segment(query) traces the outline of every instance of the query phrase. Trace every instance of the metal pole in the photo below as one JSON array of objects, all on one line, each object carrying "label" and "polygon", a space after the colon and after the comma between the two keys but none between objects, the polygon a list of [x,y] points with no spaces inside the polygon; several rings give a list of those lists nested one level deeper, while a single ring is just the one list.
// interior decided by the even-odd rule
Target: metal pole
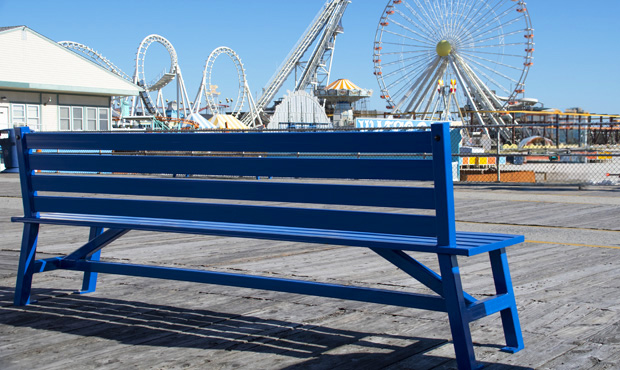
[{"label": "metal pole", "polygon": [[[180,91],[179,76],[178,71],[176,76],[177,84],[177,97],[176,101],[177,107],[177,120],[181,119],[180,118]],[[180,123],[179,126],[180,128]],[[165,110],[165,107],[164,108]]]},{"label": "metal pole", "polygon": [[497,151],[496,158],[497,178],[497,182],[501,182],[500,160],[500,156],[501,136],[501,132],[499,128],[498,127],[497,134]]},{"label": "metal pole", "polygon": [[556,148],[559,149],[560,143],[560,126],[559,122],[556,126]]}]

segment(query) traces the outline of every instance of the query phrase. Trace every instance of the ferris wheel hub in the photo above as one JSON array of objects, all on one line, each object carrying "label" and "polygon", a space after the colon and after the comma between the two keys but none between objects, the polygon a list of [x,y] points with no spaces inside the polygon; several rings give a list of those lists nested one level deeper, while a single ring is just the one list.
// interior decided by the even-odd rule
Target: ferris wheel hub
[{"label": "ferris wheel hub", "polygon": [[438,55],[442,57],[446,57],[450,54],[452,50],[452,46],[449,41],[445,40],[442,40],[437,44],[436,49]]}]

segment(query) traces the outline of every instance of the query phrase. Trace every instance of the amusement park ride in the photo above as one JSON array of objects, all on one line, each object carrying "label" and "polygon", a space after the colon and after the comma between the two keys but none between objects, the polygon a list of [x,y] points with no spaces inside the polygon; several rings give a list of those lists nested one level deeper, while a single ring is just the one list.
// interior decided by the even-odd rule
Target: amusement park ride
[{"label": "amusement park ride", "polygon": [[[210,54],[206,62],[200,87],[194,102],[189,100],[175,49],[169,41],[160,35],[152,34],[147,37],[139,44],[133,79],[92,48],[75,42],[63,41],[59,44],[82,54],[116,74],[144,88],[139,98],[131,98],[131,115],[125,118],[143,120],[148,117],[171,120],[187,124],[192,128],[203,128],[199,121],[200,112],[208,109],[211,114],[216,115],[219,111],[219,107],[214,98],[216,94],[212,82],[212,69],[217,57],[223,54],[228,56],[236,66],[239,86],[239,93],[232,111],[234,117],[242,119],[244,123],[250,126],[263,125],[260,114],[273,99],[295,68],[300,71],[300,77],[296,82],[296,91],[314,88],[321,83],[328,84],[336,36],[342,32],[341,20],[350,0],[328,0],[316,17],[264,89],[264,93],[255,104],[248,85],[243,64],[237,54],[229,47],[219,47]],[[146,82],[144,70],[145,59],[148,48],[155,42],[164,46],[170,55],[170,69],[151,82]],[[176,117],[166,117],[163,89],[175,79],[177,84]],[[301,60],[313,44],[315,49],[307,61]],[[246,100],[249,104],[249,112],[242,116],[242,110]],[[204,96],[206,107],[200,107]]]},{"label": "amusement park ride", "polygon": [[[387,103],[387,113],[405,118],[463,120],[463,111],[469,111],[471,117],[470,124],[488,125],[487,134],[495,126],[504,137],[508,135],[508,129],[500,129],[503,125],[517,122],[508,110],[512,107],[527,105],[531,101],[523,98],[525,80],[533,63],[534,35],[526,4],[523,0],[449,0],[438,2],[423,2],[407,0],[389,0],[380,18],[373,47],[374,72],[381,90],[381,96]],[[265,87],[262,94],[255,103],[250,91],[241,59],[231,48],[223,47],[215,48],[206,61],[199,90],[193,102],[189,100],[175,49],[169,41],[158,35],[149,35],[139,45],[132,79],[107,59],[89,47],[73,42],[60,42],[64,46],[81,53],[118,75],[145,88],[139,98],[132,98],[129,118],[166,117],[162,89],[174,80],[177,84],[176,119],[186,119],[194,128],[203,128],[199,116],[205,110],[214,115],[219,111],[212,79],[214,63],[219,56],[226,55],[234,62],[238,76],[238,95],[231,110],[233,115],[249,126],[261,126],[266,106],[272,101],[291,74],[295,71],[295,91],[307,91],[312,93],[329,84],[336,38],[342,31],[341,21],[350,0],[327,0],[322,8]],[[152,82],[145,81],[144,67],[147,50],[154,42],[164,46],[170,55],[170,68]],[[314,49],[306,60],[302,60],[313,45]],[[246,100],[248,104],[247,113],[242,113]],[[450,86],[444,86],[442,81],[449,81]]]},{"label": "amusement park ride", "polygon": [[[510,106],[525,102],[518,98],[524,94],[525,80],[533,63],[534,35],[532,25],[525,2],[521,0],[476,0],[425,2],[401,0],[389,0],[377,28],[374,46],[374,72],[381,88],[381,96],[387,103],[386,107],[391,113],[406,116],[416,116],[422,119],[431,119],[437,110],[432,109],[438,101],[444,104],[442,112],[462,112],[458,102],[466,103],[467,110],[474,112],[477,124],[498,126],[515,122],[510,114],[494,112],[509,110]],[[443,89],[436,89],[438,81],[452,81],[460,87],[450,94],[455,97],[449,103],[442,95]],[[500,130],[504,135],[506,130]]]},{"label": "amusement park ride", "polygon": [[[266,86],[262,95],[258,100],[257,106],[259,110],[263,110],[273,99],[284,83],[296,67],[302,66],[301,77],[296,82],[296,91],[316,88],[320,84],[325,85],[329,84],[335,41],[338,34],[342,33],[341,20],[350,0],[328,0],[322,9],[318,14]],[[321,35],[309,60],[305,62],[301,61],[305,54],[317,39]]]}]

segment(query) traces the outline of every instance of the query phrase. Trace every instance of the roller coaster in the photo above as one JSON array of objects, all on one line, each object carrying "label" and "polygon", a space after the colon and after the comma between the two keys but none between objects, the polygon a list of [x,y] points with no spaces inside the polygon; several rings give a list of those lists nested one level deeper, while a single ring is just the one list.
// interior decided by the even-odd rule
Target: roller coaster
[{"label": "roller coaster", "polygon": [[[295,90],[313,89],[329,83],[336,37],[342,32],[341,20],[350,0],[327,0],[325,4],[263,90],[262,96],[255,102],[250,91],[243,64],[238,54],[230,48],[224,46],[216,48],[206,60],[199,90],[193,103],[189,98],[179,63],[176,51],[170,41],[160,35],[152,34],[145,37],[139,45],[135,59],[134,77],[129,76],[97,51],[85,45],[71,41],[61,41],[59,44],[86,57],[117,75],[143,88],[138,97],[128,98],[118,104],[130,106],[129,114],[122,117],[126,119],[144,121],[150,119],[167,124],[166,128],[178,127],[209,128],[208,122],[199,114],[206,109],[214,116],[220,112],[220,105],[216,100],[217,93],[212,81],[214,65],[219,56],[227,56],[235,65],[238,77],[238,99],[233,100],[232,115],[251,127],[263,125],[261,113],[273,99],[294,70],[298,68],[300,77],[295,83]],[[170,58],[170,67],[152,81],[146,81],[145,64],[148,49],[153,43],[158,43],[166,49]],[[162,89],[176,80],[176,109],[167,109]],[[306,61],[301,61],[313,44],[314,49]],[[248,105],[247,113],[242,113],[246,101]],[[205,106],[201,107],[204,98]]]}]

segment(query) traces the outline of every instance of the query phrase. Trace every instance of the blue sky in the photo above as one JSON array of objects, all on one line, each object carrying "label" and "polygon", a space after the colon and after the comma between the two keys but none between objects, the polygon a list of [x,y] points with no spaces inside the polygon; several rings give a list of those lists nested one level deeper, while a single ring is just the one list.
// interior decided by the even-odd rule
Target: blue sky
[{"label": "blue sky", "polygon": [[[97,50],[128,74],[133,75],[135,54],[142,39],[149,34],[159,34],[168,39],[176,49],[190,100],[195,97],[202,75],[205,61],[212,50],[219,46],[228,46],[239,54],[245,66],[249,84],[255,96],[262,89],[325,2],[321,0],[191,0],[164,1],[156,0],[109,0],[105,1],[73,0],[38,1],[30,0],[0,0],[0,26],[25,25],[55,41],[68,40],[85,44]],[[548,107],[563,109],[578,106],[595,113],[620,113],[620,31],[618,19],[620,0],[529,0],[528,8],[535,30],[535,63],[526,82],[526,96],[539,99]],[[337,40],[332,78],[348,78],[362,87],[375,90],[375,95],[367,107],[383,109],[385,104],[378,98],[379,87],[373,74],[372,51],[377,24],[388,0],[353,0],[347,9],[343,22],[345,32]],[[232,64],[222,57],[215,66],[222,96],[236,96],[236,76],[231,69]],[[146,58],[147,77],[156,75],[168,66],[164,49],[156,45],[151,47]],[[293,85],[287,84],[278,95],[282,95]]]}]

